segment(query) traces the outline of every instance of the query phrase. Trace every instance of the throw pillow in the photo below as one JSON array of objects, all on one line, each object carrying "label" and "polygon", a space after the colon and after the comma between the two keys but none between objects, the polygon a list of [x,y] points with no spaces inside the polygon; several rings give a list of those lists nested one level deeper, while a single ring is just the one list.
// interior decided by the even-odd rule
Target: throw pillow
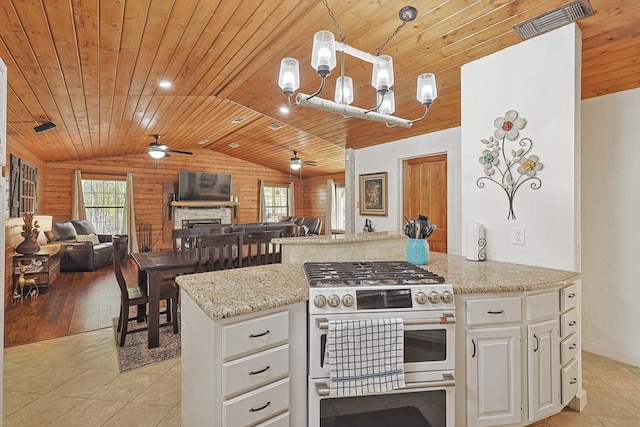
[{"label": "throw pillow", "polygon": [[76,241],[79,242],[90,242],[94,245],[96,245],[100,244],[99,238],[96,234],[90,233],[92,234],[84,235],[77,235],[76,237]]}]

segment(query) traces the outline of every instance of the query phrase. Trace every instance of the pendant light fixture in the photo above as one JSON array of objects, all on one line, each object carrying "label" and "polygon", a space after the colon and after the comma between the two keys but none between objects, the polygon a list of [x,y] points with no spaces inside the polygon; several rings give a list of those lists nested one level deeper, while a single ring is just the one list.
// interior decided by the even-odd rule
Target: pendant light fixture
[{"label": "pendant light fixture", "polygon": [[[311,65],[322,79],[319,89],[311,95],[299,93],[295,96],[295,102],[290,100],[300,86],[299,63],[295,58],[282,58],[278,82],[279,86],[288,99],[289,107],[302,106],[339,114],[348,117],[382,122],[391,127],[399,126],[409,128],[416,122],[425,118],[430,107],[437,97],[437,87],[434,73],[426,73],[418,76],[416,98],[425,108],[424,115],[418,119],[410,120],[394,116],[395,108],[395,96],[391,88],[394,83],[393,58],[388,55],[379,55],[382,50],[402,27],[417,18],[417,10],[409,6],[402,8],[399,13],[402,23],[396,30],[376,51],[375,56],[345,44],[345,38],[326,0],[323,1],[341,37],[341,41],[336,41],[333,33],[325,30],[319,31],[314,35],[311,60]],[[371,84],[377,92],[377,106],[367,109],[351,106],[354,99],[354,88],[352,79],[345,75],[344,54],[372,64],[373,68]],[[341,52],[341,75],[337,78],[333,101],[318,97],[323,90],[327,77],[336,66],[337,52]]]}]

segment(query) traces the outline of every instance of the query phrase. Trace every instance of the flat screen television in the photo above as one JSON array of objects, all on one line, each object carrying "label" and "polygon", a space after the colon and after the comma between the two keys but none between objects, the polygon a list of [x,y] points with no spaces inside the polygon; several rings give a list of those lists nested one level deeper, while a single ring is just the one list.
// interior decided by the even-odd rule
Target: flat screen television
[{"label": "flat screen television", "polygon": [[179,171],[179,201],[225,201],[229,202],[231,199],[231,175],[227,174]]}]

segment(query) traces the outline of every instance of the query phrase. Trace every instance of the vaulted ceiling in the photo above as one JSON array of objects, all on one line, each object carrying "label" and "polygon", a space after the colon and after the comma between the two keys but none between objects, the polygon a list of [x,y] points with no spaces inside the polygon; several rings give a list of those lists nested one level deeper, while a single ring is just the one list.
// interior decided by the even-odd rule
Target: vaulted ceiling
[{"label": "vaulted ceiling", "polygon": [[[381,51],[394,58],[396,115],[410,119],[420,117],[424,110],[415,99],[416,75],[426,72],[436,73],[439,94],[426,119],[404,129],[299,107],[285,115],[279,110],[287,101],[277,85],[279,63],[285,56],[299,59],[301,67],[301,92],[314,93],[320,80],[309,65],[314,32],[324,29],[339,34],[322,0],[206,0],[1,0],[0,5],[0,57],[8,66],[8,137],[50,162],[145,153],[155,134],[161,135],[161,142],[177,150],[209,149],[285,172],[295,149],[302,160],[316,160],[317,167],[304,166],[305,177],[344,171],[344,149],[365,147],[460,125],[460,67],[466,63],[521,42],[512,26],[563,4],[567,0],[444,0],[399,2],[395,0],[327,0],[348,44],[373,54],[401,24],[397,11],[406,4],[418,9],[418,18],[404,26]],[[583,37],[582,97],[588,98],[640,86],[640,0],[589,0],[595,15],[579,22]],[[375,91],[370,85],[371,65],[346,57],[345,70],[354,81],[356,96],[354,104],[365,108],[375,106]],[[329,78],[322,96],[331,100],[340,65]],[[38,135],[33,128],[44,121],[54,121],[58,128]],[[173,83],[169,90],[157,86],[161,79]],[[268,127],[274,123],[282,126],[276,131]]]}]

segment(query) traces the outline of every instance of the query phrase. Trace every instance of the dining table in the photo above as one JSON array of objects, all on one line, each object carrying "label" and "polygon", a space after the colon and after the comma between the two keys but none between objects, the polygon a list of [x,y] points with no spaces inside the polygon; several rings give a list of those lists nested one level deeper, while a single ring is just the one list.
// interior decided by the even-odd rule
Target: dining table
[{"label": "dining table", "polygon": [[198,268],[198,255],[196,250],[188,250],[186,251],[164,251],[132,253],[131,257],[137,265],[139,272],[139,283],[147,282],[148,304],[148,348],[155,348],[159,346],[159,295],[159,291],[161,282],[166,276],[191,273],[195,273]]}]

